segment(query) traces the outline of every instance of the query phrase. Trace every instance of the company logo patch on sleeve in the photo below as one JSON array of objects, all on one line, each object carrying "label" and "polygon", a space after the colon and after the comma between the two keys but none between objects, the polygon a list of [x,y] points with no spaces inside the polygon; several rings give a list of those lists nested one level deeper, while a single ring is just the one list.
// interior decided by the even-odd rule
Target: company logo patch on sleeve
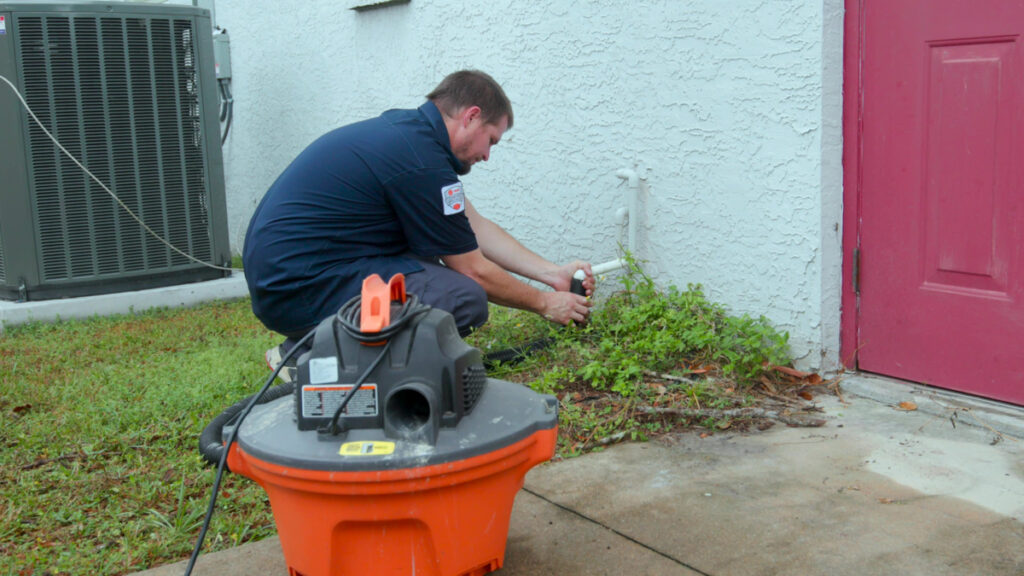
[{"label": "company logo patch on sleeve", "polygon": [[444,215],[453,215],[464,211],[465,205],[465,200],[462,182],[458,182],[441,188],[444,212]]}]

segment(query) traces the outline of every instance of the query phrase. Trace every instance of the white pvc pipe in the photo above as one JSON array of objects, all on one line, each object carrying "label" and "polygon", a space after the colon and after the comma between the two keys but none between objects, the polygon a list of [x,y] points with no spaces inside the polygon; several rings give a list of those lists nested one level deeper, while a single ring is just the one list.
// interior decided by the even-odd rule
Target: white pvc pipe
[{"label": "white pvc pipe", "polygon": [[635,254],[637,237],[637,228],[640,180],[636,172],[630,169],[621,169],[616,172],[617,177],[627,181],[630,188],[630,194],[628,208],[628,220],[627,247],[631,254]]},{"label": "white pvc pipe", "polygon": [[[616,259],[614,260],[592,266],[592,271],[595,276],[626,267],[627,263],[625,259]],[[585,274],[583,270],[578,270],[574,273],[574,277],[579,280],[583,280],[585,278]]]},{"label": "white pvc pipe", "polygon": [[[637,221],[640,187],[640,179],[634,170],[624,168],[617,171],[616,176],[621,179],[626,180],[630,188],[627,216],[628,220],[627,229],[627,248],[632,256],[636,254],[637,229]],[[625,259],[616,259],[604,263],[592,266],[594,276],[623,268],[627,265]],[[577,279],[582,281],[585,277],[584,271],[580,270],[573,275]]]},{"label": "white pvc pipe", "polygon": [[627,263],[625,259],[617,259],[607,262],[592,266],[592,271],[594,275],[598,275],[622,268],[626,267]]}]

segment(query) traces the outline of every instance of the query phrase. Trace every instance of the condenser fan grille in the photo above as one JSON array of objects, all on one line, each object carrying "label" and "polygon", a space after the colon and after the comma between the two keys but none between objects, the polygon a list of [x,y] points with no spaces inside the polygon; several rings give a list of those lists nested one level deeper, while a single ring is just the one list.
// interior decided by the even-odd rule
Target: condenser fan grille
[{"label": "condenser fan grille", "polygon": [[[117,195],[146,225],[177,248],[206,263],[213,260],[208,188],[202,138],[194,23],[189,19],[111,16],[25,16],[18,18],[18,63],[28,104],[51,133]],[[40,273],[45,282],[160,270],[195,264],[152,236],[63,153],[34,122],[28,121],[27,156],[32,168],[28,178],[41,262]]]}]

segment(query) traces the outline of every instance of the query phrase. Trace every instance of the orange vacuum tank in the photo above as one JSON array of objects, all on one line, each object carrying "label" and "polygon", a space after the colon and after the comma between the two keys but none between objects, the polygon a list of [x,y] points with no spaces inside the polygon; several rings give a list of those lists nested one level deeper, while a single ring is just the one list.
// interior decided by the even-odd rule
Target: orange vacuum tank
[{"label": "orange vacuum tank", "polygon": [[361,297],[346,314],[362,320],[357,330],[345,321],[346,307],[317,327],[311,350],[300,356],[294,393],[256,406],[238,429],[226,461],[230,470],[253,479],[267,490],[290,576],[481,576],[502,567],[513,501],[529,469],[553,456],[557,429],[557,400],[517,384],[486,378],[479,351],[467,345],[458,335],[454,321],[448,313],[407,301],[399,278],[386,285],[370,277]]}]

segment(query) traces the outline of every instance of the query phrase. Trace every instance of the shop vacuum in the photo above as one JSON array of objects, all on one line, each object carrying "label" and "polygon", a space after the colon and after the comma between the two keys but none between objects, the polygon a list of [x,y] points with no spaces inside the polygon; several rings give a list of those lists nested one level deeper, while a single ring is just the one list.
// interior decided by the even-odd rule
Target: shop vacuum
[{"label": "shop vacuum", "polygon": [[258,482],[268,494],[290,576],[370,576],[374,575],[481,576],[502,567],[513,500],[529,469],[553,457],[557,430],[557,400],[514,383],[487,378],[480,352],[460,339],[452,315],[419,303],[414,295],[407,296],[401,274],[386,283],[375,274],[364,281],[362,293],[311,332],[311,348],[298,358],[296,383],[264,391],[226,410],[204,430],[199,449],[210,462],[225,456],[228,469]]}]

